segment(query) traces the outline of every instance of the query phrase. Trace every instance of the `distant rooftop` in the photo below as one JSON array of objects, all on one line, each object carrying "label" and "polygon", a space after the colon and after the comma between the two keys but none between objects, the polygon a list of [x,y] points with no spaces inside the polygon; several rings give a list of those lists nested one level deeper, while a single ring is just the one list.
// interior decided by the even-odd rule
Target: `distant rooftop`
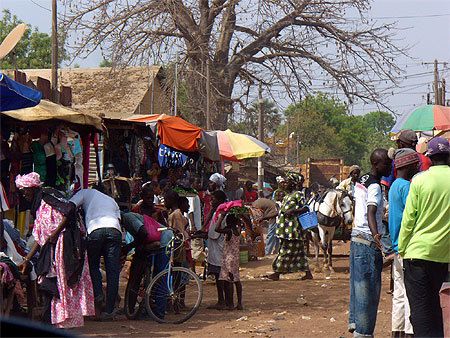
[{"label": "distant rooftop", "polygon": [[[59,84],[72,88],[72,108],[88,111],[97,114],[102,114],[110,118],[120,118],[135,114],[143,113],[150,114],[151,93],[148,93],[155,78],[155,85],[153,93],[153,113],[167,113],[169,105],[161,85],[162,75],[162,68],[158,66],[142,66],[113,70],[109,67],[101,68],[74,68],[58,70]],[[38,76],[47,80],[51,80],[51,69],[26,69],[21,70],[35,83]],[[13,77],[14,70],[4,71],[8,76]]]}]

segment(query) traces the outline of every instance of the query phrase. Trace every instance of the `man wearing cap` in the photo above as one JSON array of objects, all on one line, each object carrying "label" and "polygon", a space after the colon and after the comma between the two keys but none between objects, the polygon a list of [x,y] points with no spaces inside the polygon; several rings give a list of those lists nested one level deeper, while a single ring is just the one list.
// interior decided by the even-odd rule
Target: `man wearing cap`
[{"label": "man wearing cap", "polygon": [[352,165],[350,168],[350,173],[349,177],[341,182],[337,187],[337,189],[346,191],[352,196],[354,196],[354,191],[356,182],[358,182],[360,175],[360,167],[357,165]]},{"label": "man wearing cap", "polygon": [[398,237],[400,230],[403,213],[410,186],[410,179],[418,172],[419,166],[419,156],[414,150],[407,148],[396,149],[391,148],[389,151],[389,156],[394,162],[397,172],[397,178],[393,183],[389,191],[390,210],[389,211],[389,231],[393,248],[395,252],[393,262],[393,272],[394,288],[392,304],[392,337],[400,337],[404,335],[413,335],[413,329],[409,319],[410,315],[410,310],[405,289],[403,269],[403,261],[401,257],[398,253]]},{"label": "man wearing cap", "polygon": [[[409,148],[415,151],[418,140],[416,132],[410,129],[404,129],[397,135],[393,137],[397,144],[397,149],[405,148]],[[392,184],[397,176],[397,172],[394,162],[393,165],[392,170],[390,175],[386,177],[382,177],[381,183],[389,189]],[[418,153],[419,157],[419,171],[423,171],[427,170],[431,166],[431,162],[429,158],[428,158],[422,154]]]},{"label": "man wearing cap", "polygon": [[412,180],[403,215],[398,241],[398,251],[403,258],[406,291],[411,309],[411,321],[415,336],[422,337],[443,337],[443,318],[440,303],[439,291],[446,278],[450,261],[450,173],[449,161],[450,147],[447,138],[437,137],[428,142],[428,150],[427,155],[430,159],[432,164],[430,169],[415,176]]}]

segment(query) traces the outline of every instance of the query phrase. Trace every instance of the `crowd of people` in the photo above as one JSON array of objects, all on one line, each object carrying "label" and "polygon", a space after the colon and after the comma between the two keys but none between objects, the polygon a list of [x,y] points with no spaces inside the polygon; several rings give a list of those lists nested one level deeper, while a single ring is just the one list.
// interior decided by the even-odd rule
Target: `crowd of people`
[{"label": "crowd of people", "polygon": [[[355,186],[355,215],[351,241],[350,260],[350,288],[349,329],[356,337],[373,336],[375,328],[381,289],[381,273],[383,265],[383,252],[393,251],[393,272],[394,288],[392,306],[392,337],[444,337],[443,317],[439,293],[443,284],[448,278],[450,258],[450,176],[449,157],[450,149],[448,140],[441,137],[435,137],[428,142],[428,150],[425,156],[414,151],[418,136],[411,130],[403,130],[397,140],[398,149],[378,149],[373,152],[370,159],[372,167],[369,173],[362,176]],[[388,232],[382,218],[388,202]],[[388,241],[381,239],[388,234]]]},{"label": "crowd of people", "polygon": [[[148,262],[144,251],[154,251],[154,276],[168,266],[169,258],[165,249],[175,232],[183,234],[186,243],[177,249],[173,264],[213,277],[217,291],[217,302],[207,307],[216,310],[244,310],[243,289],[239,274],[240,252],[244,246],[251,257],[276,254],[272,264],[273,273],[264,277],[277,282],[282,274],[303,272],[302,280],[313,279],[305,252],[306,234],[297,216],[309,211],[308,204],[321,196],[316,183],[305,189],[303,175],[289,172],[285,177],[277,177],[278,188],[271,194],[259,194],[248,180],[232,199],[225,193],[226,177],[213,172],[204,188],[201,178],[192,173],[168,180],[152,180],[142,185],[139,201],[129,210],[121,210],[115,200],[96,189],[81,189],[68,200],[60,191],[45,186],[36,172],[16,177],[15,182],[23,197],[31,203],[33,245],[17,266],[23,274],[36,274],[40,292],[45,297],[42,322],[63,328],[83,326],[84,316],[103,321],[113,320],[118,310],[119,281],[126,257],[133,257],[128,272],[128,285],[137,285]],[[443,336],[443,321],[439,298],[440,287],[446,279],[450,260],[449,240],[450,236],[450,176],[448,139],[437,137],[429,141],[427,155],[423,156],[414,150],[417,139],[414,132],[407,130],[401,133],[397,141],[398,149],[376,149],[370,157],[371,171],[361,176],[361,169],[356,165],[351,167],[349,177],[339,184],[335,182],[332,188],[348,191],[354,202],[354,222],[351,235],[350,271],[349,330],[356,336],[373,336],[380,298],[383,261],[393,260],[394,288],[392,310],[392,336]],[[162,317],[166,312],[165,304],[156,304]],[[106,290],[103,286],[101,257],[104,263]],[[263,226],[267,227],[267,235],[264,242]]]}]

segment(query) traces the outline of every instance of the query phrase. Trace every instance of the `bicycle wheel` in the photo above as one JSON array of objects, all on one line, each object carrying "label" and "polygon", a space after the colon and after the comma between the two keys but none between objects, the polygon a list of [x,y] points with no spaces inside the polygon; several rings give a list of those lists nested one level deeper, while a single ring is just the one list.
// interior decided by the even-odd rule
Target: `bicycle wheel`
[{"label": "bicycle wheel", "polygon": [[135,281],[129,280],[126,288],[125,295],[124,304],[126,317],[131,320],[134,320],[138,318],[142,312],[144,308],[144,303],[145,293],[148,285],[151,279],[151,272],[150,267],[146,266],[142,274],[135,279]]},{"label": "bicycle wheel", "polygon": [[200,280],[196,274],[187,268],[179,267],[172,267],[170,276],[167,269],[161,272],[153,279],[149,285],[145,294],[145,305],[148,312],[153,319],[160,323],[180,324],[184,322],[194,315],[198,309],[202,300],[203,290]]}]

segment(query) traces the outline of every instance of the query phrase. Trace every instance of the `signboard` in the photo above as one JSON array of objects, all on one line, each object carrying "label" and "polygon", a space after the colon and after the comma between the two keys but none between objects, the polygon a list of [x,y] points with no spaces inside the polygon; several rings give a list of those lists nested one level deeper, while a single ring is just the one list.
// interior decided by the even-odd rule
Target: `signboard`
[{"label": "signboard", "polygon": [[160,167],[171,168],[176,168],[185,166],[188,163],[194,163],[194,159],[184,153],[163,144],[160,144],[158,151],[158,160]]}]

